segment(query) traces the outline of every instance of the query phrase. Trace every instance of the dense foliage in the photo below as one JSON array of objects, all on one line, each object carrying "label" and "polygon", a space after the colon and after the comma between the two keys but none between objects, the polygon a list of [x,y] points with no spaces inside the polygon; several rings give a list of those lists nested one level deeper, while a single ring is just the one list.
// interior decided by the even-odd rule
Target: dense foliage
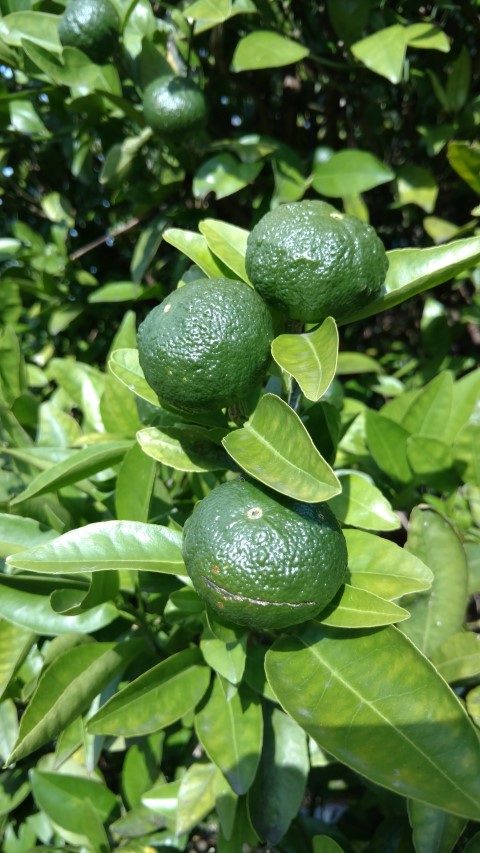
[{"label": "dense foliage", "polygon": [[[478,642],[480,573],[480,370],[479,194],[480,190],[479,3],[466,0],[420,4],[374,0],[200,0],[177,3],[114,0],[121,27],[109,61],[97,65],[78,47],[61,44],[57,29],[68,0],[0,0],[0,559],[0,826],[4,853],[38,850],[217,850],[221,853],[262,850],[289,853],[478,851],[480,843],[480,655]],[[244,280],[247,234],[268,210],[306,198],[320,198],[374,226],[388,251],[388,275],[380,297],[347,318],[299,327],[276,314],[269,375],[240,411],[225,410],[189,417],[162,408],[139,367],[135,329],[153,307],[180,284],[207,276]],[[327,502],[344,528],[349,558],[349,581],[317,618],[284,631],[249,631],[208,612],[190,584],[182,559],[182,528],[199,499],[241,472],[298,501]],[[143,108],[145,89],[165,74],[190,78],[206,96],[207,123],[173,137],[149,126]]]}]

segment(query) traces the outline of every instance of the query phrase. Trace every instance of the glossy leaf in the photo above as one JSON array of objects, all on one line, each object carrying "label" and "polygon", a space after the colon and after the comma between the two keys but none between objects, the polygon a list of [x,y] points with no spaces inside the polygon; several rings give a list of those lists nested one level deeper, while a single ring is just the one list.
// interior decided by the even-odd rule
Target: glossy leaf
[{"label": "glossy leaf", "polygon": [[412,472],[406,456],[406,448],[409,432],[404,426],[384,416],[380,413],[369,409],[366,415],[366,432],[368,447],[372,456],[379,468],[395,481],[402,483],[408,483],[412,478]]},{"label": "glossy leaf", "polygon": [[122,690],[111,698],[88,722],[88,730],[95,734],[104,734],[123,735],[128,737],[139,736],[160,730],[180,719],[197,705],[207,690],[209,679],[209,669],[204,665],[199,651],[192,648],[173,655],[132,681]]},{"label": "glossy leaf", "polygon": [[208,278],[221,277],[235,277],[229,269],[218,259],[213,255],[209,248],[206,238],[201,234],[176,228],[169,228],[163,232],[163,239],[180,251],[193,261],[205,274]]},{"label": "glossy leaf", "polygon": [[257,30],[240,39],[235,49],[232,61],[232,68],[234,72],[280,67],[297,62],[309,55],[309,50],[302,45],[276,33],[264,30]]},{"label": "glossy leaf", "polygon": [[451,853],[464,830],[466,826],[466,820],[415,800],[409,800],[408,805],[408,815],[412,831],[412,839],[415,849],[415,853],[431,853],[434,849],[436,853]]},{"label": "glossy leaf", "polygon": [[377,487],[372,484],[365,476],[354,472],[340,473],[339,478],[343,492],[329,501],[331,507],[337,517],[343,524],[368,530],[388,531],[400,528],[400,523],[387,500]]},{"label": "glossy leaf", "polygon": [[460,631],[463,625],[468,585],[466,556],[459,539],[451,525],[444,517],[429,509],[422,509],[418,507],[411,513],[406,548],[421,560],[432,570],[434,577],[430,591],[423,594],[409,604],[411,618],[402,625],[402,629],[424,654],[431,655],[444,639]]},{"label": "glossy leaf", "polygon": [[149,403],[155,406],[159,406],[158,397],[150,387],[146,381],[138,359],[138,350],[124,348],[113,351],[109,361],[109,368],[113,375],[118,379],[137,396],[145,400]]},{"label": "glossy leaf", "polygon": [[468,185],[475,192],[480,194],[480,146],[475,142],[471,144],[467,142],[459,140],[453,140],[448,144],[447,157],[451,166],[455,171]]},{"label": "glossy leaf", "polygon": [[[36,769],[31,772],[31,778],[33,794],[38,805],[54,823],[73,833],[87,836],[88,820],[92,815],[102,822],[106,822],[114,816],[118,808],[117,798],[108,788],[99,781],[65,774],[55,773]],[[91,811],[85,809],[85,803],[90,806]]]},{"label": "glossy leaf", "polygon": [[153,571],[177,574],[185,570],[181,550],[181,533],[159,525],[128,521],[107,521],[94,523],[68,532],[51,542],[9,558],[9,566],[35,572],[79,573],[123,569]]},{"label": "glossy leaf", "polygon": [[209,757],[222,772],[235,793],[239,795],[246,793],[253,782],[260,758],[263,731],[262,712],[256,696],[247,688],[236,688],[217,676],[207,701],[195,715],[195,728],[197,736]]},{"label": "glossy leaf", "polygon": [[[150,504],[155,480],[157,466],[154,461],[144,454],[137,443],[126,454],[118,472],[115,495],[115,502],[116,516],[118,520],[125,520],[136,521],[144,523],[148,521]],[[136,488],[132,488],[133,482]]]},{"label": "glossy leaf", "polygon": [[100,409],[102,396],[105,389],[105,382],[104,375],[98,370],[90,365],[67,359],[54,358],[48,363],[47,373],[49,380],[54,380],[67,394],[83,413],[84,417],[82,425],[85,431],[91,430],[101,432],[105,431]]},{"label": "glossy leaf", "polygon": [[408,164],[400,168],[397,172],[397,182],[398,200],[401,205],[414,204],[420,207],[427,213],[431,213],[434,211],[439,191],[438,185],[431,171],[423,167]]},{"label": "glossy leaf", "polygon": [[477,414],[480,410],[480,370],[476,369],[466,374],[460,379],[454,382],[452,397],[452,405],[448,433],[448,440],[454,440],[460,431],[469,421],[477,419]]},{"label": "glossy leaf", "polygon": [[398,794],[417,799],[458,815],[478,820],[480,813],[480,748],[477,736],[460,702],[426,658],[394,627],[352,632],[326,629],[314,622],[276,641],[267,653],[266,670],[269,682],[282,706],[324,749],[362,775]]},{"label": "glossy leaf", "polygon": [[215,805],[215,783],[220,773],[214,764],[202,764],[196,763],[189,767],[181,780],[178,795],[178,802],[176,814],[175,830],[179,834],[190,831],[195,826],[199,824],[213,809]]},{"label": "glossy leaf", "polygon": [[193,181],[193,193],[195,198],[204,199],[211,193],[215,194],[216,199],[220,200],[234,194],[255,181],[264,164],[262,161],[251,163],[243,163],[229,152],[224,152],[204,161],[196,172]]},{"label": "glossy leaf", "polygon": [[431,436],[441,440],[447,438],[452,406],[453,380],[451,372],[443,372],[436,377],[421,390],[415,397],[407,408],[402,418],[402,425],[408,432],[420,435]]},{"label": "glossy leaf", "polygon": [[342,323],[351,322],[391,308],[437,285],[447,281],[460,272],[477,264],[480,258],[480,237],[472,237],[425,249],[412,248],[391,250],[387,254],[389,265],[383,291],[381,295],[359,311],[343,319]]},{"label": "glossy leaf", "polygon": [[320,194],[324,196],[338,198],[365,192],[394,179],[395,173],[369,152],[357,150],[343,150],[334,154],[327,160],[323,162],[318,162],[314,164],[312,187]]},{"label": "glossy leaf", "polygon": [[366,67],[395,84],[400,82],[402,76],[407,44],[404,28],[398,24],[394,24],[379,31],[353,44],[351,50],[356,59],[363,63]]},{"label": "glossy leaf", "polygon": [[408,462],[414,474],[418,477],[427,477],[449,471],[451,469],[453,462],[452,448],[444,442],[433,436],[423,435],[412,435],[407,439],[406,448]]},{"label": "glossy leaf", "polygon": [[177,470],[191,472],[200,472],[222,470],[229,466],[229,459],[225,455],[221,447],[210,439],[208,430],[204,430],[200,433],[200,427],[197,431],[198,440],[191,440],[192,432],[185,431],[185,438],[180,439],[163,430],[154,427],[150,427],[139,431],[137,435],[137,440],[143,452],[154,459]]},{"label": "glossy leaf", "polygon": [[445,53],[450,51],[450,42],[446,35],[440,28],[428,23],[418,23],[409,25],[405,29],[405,33],[408,44],[418,49],[436,50]]},{"label": "glossy leaf", "polygon": [[[35,638],[33,633],[29,630],[0,619],[0,700],[8,686],[10,681],[18,667],[20,666],[28,652]],[[6,759],[7,755],[3,757]]]},{"label": "glossy leaf", "polygon": [[57,490],[86,479],[120,461],[124,456],[127,450],[131,448],[131,441],[101,443],[97,446],[84,448],[60,462],[37,475],[30,483],[27,488],[11,501],[12,505],[23,502],[33,497]]},{"label": "glossy leaf", "polygon": [[199,224],[199,229],[206,240],[210,251],[224,263],[243,281],[249,282],[245,267],[245,259],[248,231],[228,223],[213,219],[204,219]]},{"label": "glossy leaf", "polygon": [[297,414],[275,394],[265,394],[260,400],[250,420],[241,428],[227,435],[222,442],[230,456],[245,470],[257,479],[279,492],[306,502],[318,502],[327,500],[340,491],[340,485],[333,471],[316,449],[308,433]]},{"label": "glossy leaf", "polygon": [[288,716],[279,709],[265,704],[264,711],[264,732],[262,752],[259,767],[248,797],[250,819],[255,830],[260,838],[274,845],[283,837],[300,807],[305,794],[306,783],[310,767],[307,743],[304,731]]},{"label": "glossy leaf", "polygon": [[476,486],[480,486],[480,459],[478,451],[480,436],[480,423],[473,421],[465,426],[459,433],[456,438],[453,448],[453,453],[455,457],[455,465],[461,476],[463,481]]},{"label": "glossy leaf", "polygon": [[54,539],[57,535],[56,531],[49,529],[36,520],[26,517],[0,513],[0,558],[3,558],[31,547]]},{"label": "glossy leaf", "polygon": [[338,354],[336,374],[341,375],[372,373],[382,373],[382,368],[379,362],[373,358],[361,352],[353,352],[343,351]]},{"label": "glossy leaf", "polygon": [[476,677],[480,674],[480,635],[472,632],[461,632],[448,637],[440,645],[436,647],[432,654],[432,660],[439,672],[449,683],[453,683]]},{"label": "glossy leaf", "polygon": [[327,318],[316,330],[302,334],[284,334],[275,338],[271,345],[273,357],[280,367],[295,378],[307,400],[318,401],[327,390],[335,376],[338,350],[338,331],[333,318]]},{"label": "glossy leaf", "polygon": [[78,632],[91,633],[101,629],[118,618],[119,613],[114,603],[106,602],[78,615],[59,615],[52,607],[48,594],[20,589],[8,584],[7,577],[0,582],[0,617],[14,625],[32,632],[48,636],[54,636]]},{"label": "glossy leaf", "polygon": [[69,649],[55,659],[42,676],[21,720],[17,742],[9,759],[9,763],[20,760],[52,740],[78,716],[88,709],[93,700],[116,674],[123,670],[132,658],[142,650],[143,645],[140,641],[117,643],[88,643]]},{"label": "glossy leaf", "polygon": [[408,619],[409,615],[408,611],[390,601],[386,600],[367,590],[344,584],[330,604],[315,617],[319,622],[333,627],[354,629],[374,627],[396,623]]},{"label": "glossy leaf", "polygon": [[21,47],[24,38],[51,51],[58,53],[61,49],[58,33],[58,15],[20,10],[4,16],[1,21],[0,32],[2,38],[9,46]]},{"label": "glossy leaf", "polygon": [[358,588],[366,590],[388,600],[395,600],[405,595],[417,593],[429,589],[433,581],[433,574],[426,564],[407,550],[384,538],[359,530],[346,529],[344,533],[347,542],[349,575],[350,584]]},{"label": "glossy leaf", "polygon": [[246,660],[246,649],[248,632],[245,628],[235,625],[222,622],[215,614],[208,613],[208,620],[200,641],[200,649],[207,664],[221,676],[236,685],[242,681]]}]

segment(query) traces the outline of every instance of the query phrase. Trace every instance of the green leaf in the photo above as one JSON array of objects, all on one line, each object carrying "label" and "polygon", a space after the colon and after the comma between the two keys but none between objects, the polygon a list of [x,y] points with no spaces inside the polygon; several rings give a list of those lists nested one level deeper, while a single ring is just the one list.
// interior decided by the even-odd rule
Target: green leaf
[{"label": "green leaf", "polygon": [[[54,610],[49,599],[51,588],[47,588],[46,593],[40,588],[40,593],[30,591],[31,583],[31,578],[24,579],[17,576],[11,579],[7,576],[2,576],[0,582],[0,617],[15,625],[38,634],[53,636],[79,632],[92,633],[111,623],[119,616],[119,612],[112,602],[106,602],[78,615],[61,615]],[[60,585],[67,586],[63,579]]]},{"label": "green leaf", "polygon": [[368,447],[374,460],[381,470],[394,480],[400,483],[408,483],[412,478],[412,471],[406,457],[406,449],[409,432],[403,426],[375,411],[368,409],[366,415],[366,432]]},{"label": "green leaf", "polygon": [[421,651],[430,656],[444,639],[460,631],[464,622],[465,604],[468,593],[467,560],[460,541],[447,519],[430,509],[421,509],[416,507],[410,517],[407,545],[408,550],[423,561],[432,570],[434,577],[431,589],[428,593],[424,593],[409,604],[411,618],[401,627],[404,632],[418,647]]},{"label": "green leaf", "polygon": [[106,521],[92,523],[78,529],[69,531],[51,542],[9,557],[8,562],[10,567],[32,572],[63,573],[79,573],[123,569],[180,574],[185,572],[181,550],[181,533],[159,525],[128,521]]},{"label": "green leaf", "polygon": [[[34,635],[30,630],[0,619],[0,700],[5,692],[16,670],[20,666],[34,641]],[[6,759],[7,755],[2,756]]]},{"label": "green leaf", "polygon": [[408,611],[391,602],[384,599],[370,591],[345,584],[326,608],[316,616],[317,620],[323,624],[337,628],[343,628],[354,629],[375,627],[400,622],[409,617]]},{"label": "green leaf", "polygon": [[169,228],[164,231],[163,235],[163,239],[184,254],[205,273],[208,278],[221,277],[227,277],[234,278],[231,271],[218,259],[213,254],[210,250],[206,238],[201,234],[176,228]]},{"label": "green leaf", "polygon": [[125,453],[132,445],[130,441],[118,441],[120,442],[101,443],[97,446],[85,448],[77,451],[66,459],[54,465],[36,476],[25,490],[11,500],[11,505],[23,502],[33,497],[57,490],[78,482],[106,469],[120,461],[124,457]]},{"label": "green leaf", "polygon": [[221,447],[211,439],[209,430],[198,427],[195,435],[187,429],[182,431],[184,435],[179,438],[173,436],[167,431],[151,427],[138,431],[137,440],[143,452],[154,459],[177,470],[189,472],[205,472],[225,469],[230,464]]},{"label": "green leaf", "polygon": [[470,89],[472,65],[470,56],[467,46],[463,45],[457,58],[452,64],[452,68],[447,81],[446,89],[446,93],[449,109],[453,112],[459,112],[466,104]]},{"label": "green leaf", "polygon": [[452,405],[453,379],[451,372],[445,371],[437,376],[429,383],[415,396],[407,407],[401,422],[403,427],[411,433],[428,436],[433,436],[439,439],[447,438]]},{"label": "green leaf", "polygon": [[432,661],[440,673],[448,682],[453,683],[476,677],[480,674],[480,635],[468,632],[461,632],[448,637],[438,646],[434,650],[432,654]]},{"label": "green leaf", "polygon": [[249,282],[245,267],[246,244],[249,232],[242,228],[216,219],[204,219],[199,224],[199,229],[206,240],[210,251],[232,270],[241,280]]},{"label": "green leaf", "polygon": [[237,43],[232,60],[232,68],[234,72],[280,67],[298,62],[309,55],[309,50],[302,45],[276,33],[264,30],[257,30],[244,37]]},{"label": "green leaf", "polygon": [[207,612],[207,622],[200,641],[200,649],[207,664],[217,673],[235,685],[239,684],[242,680],[246,661],[246,650],[248,631],[242,627],[221,621],[215,614]]},{"label": "green leaf", "polygon": [[343,853],[343,849],[332,837],[325,835],[318,835],[313,837],[313,853]]},{"label": "green leaf", "polygon": [[314,331],[302,334],[286,334],[277,336],[272,343],[272,356],[281,368],[291,374],[297,381],[303,393],[309,400],[318,401],[328,389],[335,375],[338,351],[338,332],[334,319],[329,317]]},{"label": "green leaf", "polygon": [[297,814],[303,800],[310,766],[306,737],[302,729],[288,716],[279,709],[265,704],[264,709],[264,732],[262,752],[257,774],[248,796],[249,815],[253,826],[260,838],[274,845],[285,835],[291,822]]},{"label": "green leaf", "polygon": [[442,472],[446,473],[451,469],[453,462],[452,448],[444,442],[434,436],[424,435],[413,435],[408,438],[406,446],[407,454],[407,458],[412,470],[416,476],[420,478],[431,477]]},{"label": "green leaf", "polygon": [[142,370],[139,364],[137,349],[123,348],[114,351],[109,360],[108,366],[111,373],[131,391],[137,396],[158,407],[159,405],[158,397],[150,387],[146,381]]},{"label": "green leaf", "polygon": [[333,511],[342,524],[371,530],[386,531],[400,528],[400,523],[390,504],[377,487],[373,485],[367,477],[358,472],[340,473],[339,478],[342,489],[342,493],[328,501]]},{"label": "green leaf", "polygon": [[319,502],[327,500],[340,491],[340,485],[333,471],[316,449],[305,427],[296,413],[276,395],[268,393],[261,398],[250,420],[241,428],[227,435],[222,442],[230,456],[245,470],[257,479],[281,493],[306,502]]},{"label": "green leaf", "polygon": [[257,697],[246,687],[236,688],[217,676],[213,683],[212,690],[207,701],[197,713],[195,717],[195,731],[207,755],[222,772],[235,793],[239,795],[246,793],[253,782],[260,758],[263,730],[262,712]]},{"label": "green leaf", "polygon": [[[118,473],[115,494],[116,519],[143,522],[148,522],[150,504],[155,480],[157,466],[154,461],[144,454],[137,443],[126,454]],[[132,483],[136,485],[132,489]]]},{"label": "green leaf", "polygon": [[348,45],[353,41],[360,37],[370,16],[371,8],[371,0],[327,0],[327,8],[329,17],[337,35]]},{"label": "green leaf", "polygon": [[130,271],[133,282],[137,284],[141,282],[145,273],[152,262],[156,254],[163,237],[167,221],[164,215],[161,214],[153,219],[147,226],[143,228],[139,236],[133,252],[130,267]]},{"label": "green leaf", "polygon": [[437,285],[447,281],[467,268],[475,266],[480,259],[480,237],[471,237],[442,245],[423,249],[412,248],[391,250],[387,254],[389,266],[384,284],[384,293],[359,311],[343,319],[341,323],[346,323],[366,317],[391,308]]},{"label": "green leaf", "polygon": [[397,173],[397,185],[399,202],[401,205],[414,204],[419,206],[427,213],[431,213],[434,211],[439,190],[439,188],[431,171],[423,167],[410,164],[400,167]]},{"label": "green leaf", "polygon": [[211,24],[217,24],[226,20],[230,17],[232,10],[232,0],[204,0],[197,0],[183,10],[183,15],[188,19],[197,21],[202,19],[213,22]]},{"label": "green leaf", "polygon": [[22,717],[17,741],[8,761],[10,763],[21,760],[53,739],[60,733],[78,716],[87,711],[93,700],[101,691],[144,647],[141,641],[118,643],[88,643],[69,649],[55,659],[41,677],[34,693]]},{"label": "green leaf", "polygon": [[480,460],[478,452],[480,433],[480,423],[470,422],[458,434],[453,446],[453,450],[456,466],[464,482],[480,486]]},{"label": "green leaf", "polygon": [[341,375],[372,373],[382,373],[382,368],[378,361],[371,357],[363,353],[342,351],[338,355],[336,374]]},{"label": "green leaf", "polygon": [[439,28],[427,23],[417,23],[409,25],[405,28],[405,35],[408,45],[418,49],[431,49],[443,52],[450,52],[450,43],[446,34]]},{"label": "green leaf", "polygon": [[0,559],[13,554],[30,548],[35,545],[44,543],[57,537],[57,532],[49,529],[44,525],[34,519],[26,517],[0,513]]},{"label": "green leaf", "polygon": [[365,192],[394,179],[395,173],[369,152],[358,150],[343,150],[332,155],[327,161],[314,163],[312,187],[323,196],[339,198]]},{"label": "green leaf", "polygon": [[480,371],[474,369],[455,382],[453,387],[452,406],[448,432],[445,437],[450,441],[454,440],[462,428],[470,421],[476,421],[480,397]]},{"label": "green leaf", "polygon": [[195,198],[204,199],[212,192],[218,200],[228,197],[254,182],[264,165],[262,161],[251,163],[242,163],[230,153],[224,152],[204,161],[195,174],[193,181],[193,193]]},{"label": "green leaf", "polygon": [[466,826],[466,820],[415,800],[410,800],[407,805],[410,824],[412,828],[412,838],[416,853],[432,853],[433,849],[437,853],[451,853],[464,830]]},{"label": "green leaf", "polygon": [[118,804],[116,796],[102,783],[91,778],[84,778],[63,773],[56,773],[33,769],[30,774],[33,794],[38,806],[54,823],[70,832],[89,838],[88,820],[97,819],[101,823],[105,823],[112,819],[118,810]]},{"label": "green leaf", "polygon": [[24,11],[18,11],[2,17],[0,24],[0,37],[8,45],[14,47],[21,47],[23,39],[27,39],[32,42],[43,47],[52,52],[58,53],[62,50],[58,35],[58,25],[59,19],[57,15],[40,12]]},{"label": "green leaf", "polygon": [[389,80],[395,84],[401,82],[407,44],[405,28],[396,23],[379,31],[353,44],[351,50],[356,59],[363,63],[366,67]]},{"label": "green leaf", "polygon": [[101,708],[88,722],[88,730],[94,734],[109,734],[130,737],[143,735],[163,729],[180,719],[192,710],[200,701],[208,688],[210,671],[203,663],[199,650],[193,648],[176,653],[132,681],[122,690],[105,703]]},{"label": "green leaf", "polygon": [[88,364],[68,359],[53,358],[48,364],[47,373],[48,379],[56,382],[61,389],[65,392],[84,414],[82,426],[85,432],[91,431],[104,432],[104,427],[101,412],[101,399],[105,389],[105,377],[100,371]]},{"label": "green leaf", "polygon": [[458,815],[478,820],[480,815],[480,748],[477,736],[460,702],[433,667],[397,628],[391,627],[355,632],[326,629],[314,622],[276,641],[266,655],[266,671],[269,682],[281,705],[324,749],[360,774],[398,794],[420,800]]},{"label": "green leaf", "polygon": [[448,144],[447,155],[448,161],[457,174],[463,179],[473,191],[480,194],[480,144],[475,142],[471,143],[458,140],[453,140]]},{"label": "green leaf", "polygon": [[21,356],[19,340],[12,326],[4,326],[0,331],[0,401],[2,397],[9,406],[22,394],[25,389],[26,384],[25,377],[25,367]]},{"label": "green leaf", "polygon": [[191,831],[196,826],[215,808],[215,785],[219,776],[219,772],[215,765],[195,763],[189,767],[181,780],[178,795],[175,829],[177,834]]},{"label": "green leaf", "polygon": [[359,530],[348,529],[344,531],[348,552],[348,563],[351,585],[368,591],[388,600],[396,600],[404,595],[417,593],[429,589],[433,581],[433,573],[418,557],[387,539]]}]

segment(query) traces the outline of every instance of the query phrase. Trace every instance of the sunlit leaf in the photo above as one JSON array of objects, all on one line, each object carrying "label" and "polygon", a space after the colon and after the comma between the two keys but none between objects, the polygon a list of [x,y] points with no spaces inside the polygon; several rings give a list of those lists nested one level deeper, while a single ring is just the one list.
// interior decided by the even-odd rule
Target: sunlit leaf
[{"label": "sunlit leaf", "polygon": [[328,499],[339,492],[340,486],[333,471],[316,449],[307,431],[296,413],[276,395],[264,394],[249,421],[242,428],[232,432],[224,438],[222,443],[231,457],[246,471],[265,484],[282,493],[306,502],[320,502]]},{"label": "sunlit leaf", "polygon": [[279,366],[293,376],[297,381],[303,393],[309,400],[316,401],[320,399],[327,390],[335,376],[338,350],[338,333],[334,318],[327,318],[318,328],[311,332],[300,334],[285,334],[277,336],[272,343],[272,355]]},{"label": "sunlit leaf", "polygon": [[327,751],[362,775],[398,794],[420,800],[458,815],[478,820],[480,815],[480,747],[477,735],[458,699],[428,661],[396,628],[390,627],[353,632],[322,628],[319,623],[312,623],[276,641],[267,653],[266,670],[269,682],[283,708]]}]

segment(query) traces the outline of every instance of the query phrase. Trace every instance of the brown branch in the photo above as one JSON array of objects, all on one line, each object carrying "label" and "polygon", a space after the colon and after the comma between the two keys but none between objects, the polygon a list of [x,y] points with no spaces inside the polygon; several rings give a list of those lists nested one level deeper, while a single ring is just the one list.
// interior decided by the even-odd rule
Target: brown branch
[{"label": "brown branch", "polygon": [[137,226],[146,217],[134,217],[122,225],[108,231],[102,236],[92,241],[71,253],[69,257],[71,261],[74,261],[106,242],[110,239],[115,238]]}]

